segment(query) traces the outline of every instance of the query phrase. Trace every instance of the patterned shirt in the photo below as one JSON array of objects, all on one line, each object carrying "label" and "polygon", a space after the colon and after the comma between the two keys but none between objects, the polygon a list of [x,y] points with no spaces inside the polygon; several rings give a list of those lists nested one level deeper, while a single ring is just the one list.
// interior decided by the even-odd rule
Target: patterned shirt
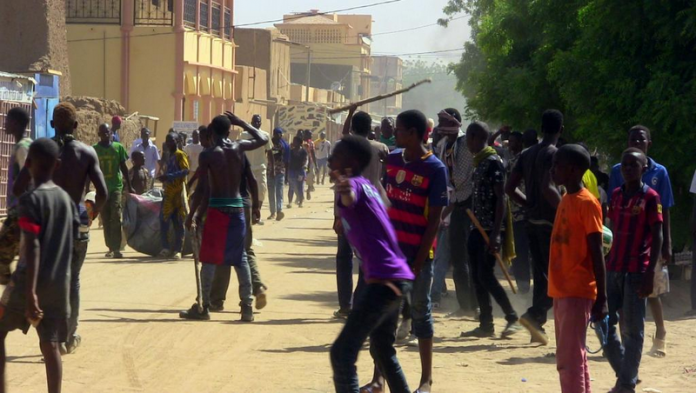
[{"label": "patterned shirt", "polygon": [[315,151],[315,147],[314,142],[310,139],[304,142],[304,146],[308,156],[308,164],[309,168],[314,166],[314,161]]},{"label": "patterned shirt", "polygon": [[466,145],[466,137],[464,133],[461,133],[451,148],[451,154],[448,154],[447,138],[441,140],[438,144],[439,157],[447,162],[448,158],[451,162],[448,166],[451,184],[454,188],[454,193],[452,199],[452,203],[464,202],[471,197],[473,191],[472,176],[474,170],[473,163],[473,158]]},{"label": "patterned shirt", "polygon": [[[675,205],[669,175],[667,169],[652,159],[648,157],[648,170],[643,174],[642,181],[657,192],[664,208],[669,209]],[[610,177],[608,193],[611,199],[613,195],[613,191],[624,183],[621,173],[621,163],[615,165],[612,169]]]},{"label": "patterned shirt", "polygon": [[403,158],[401,149],[397,149],[388,155],[387,162],[387,169],[384,183],[391,205],[388,211],[389,217],[396,231],[399,244],[402,251],[409,262],[413,262],[421,246],[422,240],[428,224],[427,207],[443,207],[448,205],[447,183],[448,184],[446,166],[430,152],[419,159],[406,163]]},{"label": "patterned shirt", "polygon": [[623,186],[614,190],[608,215],[613,227],[613,245],[607,261],[607,270],[617,272],[644,273],[648,267],[651,253],[652,237],[652,225],[663,221],[660,198],[656,191],[643,183],[643,188],[631,196],[625,195]]},{"label": "patterned shirt", "polygon": [[472,209],[481,226],[486,230],[492,230],[494,225],[496,209],[498,198],[494,191],[494,186],[504,184],[505,180],[505,168],[499,155],[493,155],[482,161],[474,171],[473,178],[473,194]]}]

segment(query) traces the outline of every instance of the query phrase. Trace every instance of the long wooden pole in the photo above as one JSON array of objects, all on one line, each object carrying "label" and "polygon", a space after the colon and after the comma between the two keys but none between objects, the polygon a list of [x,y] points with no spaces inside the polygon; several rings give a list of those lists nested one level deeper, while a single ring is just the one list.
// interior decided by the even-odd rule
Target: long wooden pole
[{"label": "long wooden pole", "polygon": [[432,82],[433,81],[429,78],[417,82],[407,87],[394,91],[390,93],[383,94],[365,99],[354,103],[337,108],[331,109],[327,112],[330,114],[340,113],[349,109],[353,106],[360,106],[374,102],[382,100],[401,94],[405,93],[423,84]]},{"label": "long wooden pole", "polygon": [[[472,222],[484,239],[487,245],[490,245],[490,240],[487,234],[474,214],[471,209],[467,209],[466,211]],[[512,281],[508,271],[502,259],[501,255],[497,252],[495,252],[495,256],[497,261],[507,280],[512,290],[513,294],[517,294],[516,288]]]}]

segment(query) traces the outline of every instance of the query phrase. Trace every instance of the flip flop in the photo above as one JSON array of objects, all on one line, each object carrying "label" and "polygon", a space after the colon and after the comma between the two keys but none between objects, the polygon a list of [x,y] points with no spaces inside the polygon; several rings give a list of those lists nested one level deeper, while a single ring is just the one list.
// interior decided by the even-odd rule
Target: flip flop
[{"label": "flip flop", "polygon": [[383,392],[383,388],[380,388],[375,386],[371,383],[369,384],[364,386],[360,388],[359,393],[376,393],[378,392],[374,389],[379,389],[379,392]]},{"label": "flip flop", "polygon": [[651,354],[656,357],[660,358],[664,358],[667,354],[666,349],[667,342],[663,339],[659,339],[654,336],[653,337],[653,345],[651,350]]}]

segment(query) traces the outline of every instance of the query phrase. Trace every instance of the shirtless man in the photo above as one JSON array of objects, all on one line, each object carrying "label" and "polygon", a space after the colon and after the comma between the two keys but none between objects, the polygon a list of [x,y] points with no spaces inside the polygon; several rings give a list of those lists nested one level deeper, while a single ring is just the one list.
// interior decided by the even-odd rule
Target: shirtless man
[{"label": "shirtless man", "polygon": [[[77,333],[80,304],[80,272],[85,259],[89,240],[89,229],[92,219],[98,215],[107,200],[107,188],[95,150],[91,147],[75,139],[73,132],[78,128],[76,108],[71,103],[60,103],[55,107],[51,124],[56,131],[54,139],[60,147],[60,164],[53,174],[53,182],[66,191],[78,208],[80,219],[80,227],[78,236],[74,241],[71,265],[70,302],[71,313],[68,323],[68,341],[62,351],[73,353],[80,344],[81,338]],[[14,194],[19,197],[29,188],[31,178],[28,170],[25,166],[20,173],[13,189]],[[94,184],[96,194],[93,217],[89,217],[83,201],[87,182]]]},{"label": "shirtless man", "polygon": [[[243,205],[240,189],[243,168],[244,152],[259,148],[268,143],[268,138],[260,133],[254,128],[229,111],[223,115],[215,117],[208,128],[212,133],[214,145],[199,155],[199,180],[196,192],[204,195],[195,213],[187,224],[198,227],[204,214],[206,219],[203,231],[200,259],[202,263],[201,276],[203,311],[199,312],[196,303],[189,310],[180,312],[180,318],[203,320],[209,319],[210,294],[217,264],[234,266],[239,283],[242,316],[241,321],[253,322],[251,274],[244,247],[246,228]],[[227,140],[232,125],[241,127],[251,135],[253,139],[231,142]]]}]

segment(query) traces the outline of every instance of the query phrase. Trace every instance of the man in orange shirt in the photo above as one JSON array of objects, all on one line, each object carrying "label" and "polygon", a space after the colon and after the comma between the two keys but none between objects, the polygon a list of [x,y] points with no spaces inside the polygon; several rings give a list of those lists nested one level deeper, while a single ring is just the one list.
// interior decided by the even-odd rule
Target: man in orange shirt
[{"label": "man in orange shirt", "polygon": [[548,294],[553,300],[555,331],[557,344],[556,361],[563,393],[590,393],[590,379],[586,351],[586,331],[590,317],[595,321],[602,321],[607,314],[605,268],[602,246],[602,211],[600,203],[583,185],[582,178],[590,165],[590,156],[584,148],[578,145],[569,144],[559,148],[554,157],[551,175],[556,185],[564,185],[567,191],[558,207],[551,239]]}]

